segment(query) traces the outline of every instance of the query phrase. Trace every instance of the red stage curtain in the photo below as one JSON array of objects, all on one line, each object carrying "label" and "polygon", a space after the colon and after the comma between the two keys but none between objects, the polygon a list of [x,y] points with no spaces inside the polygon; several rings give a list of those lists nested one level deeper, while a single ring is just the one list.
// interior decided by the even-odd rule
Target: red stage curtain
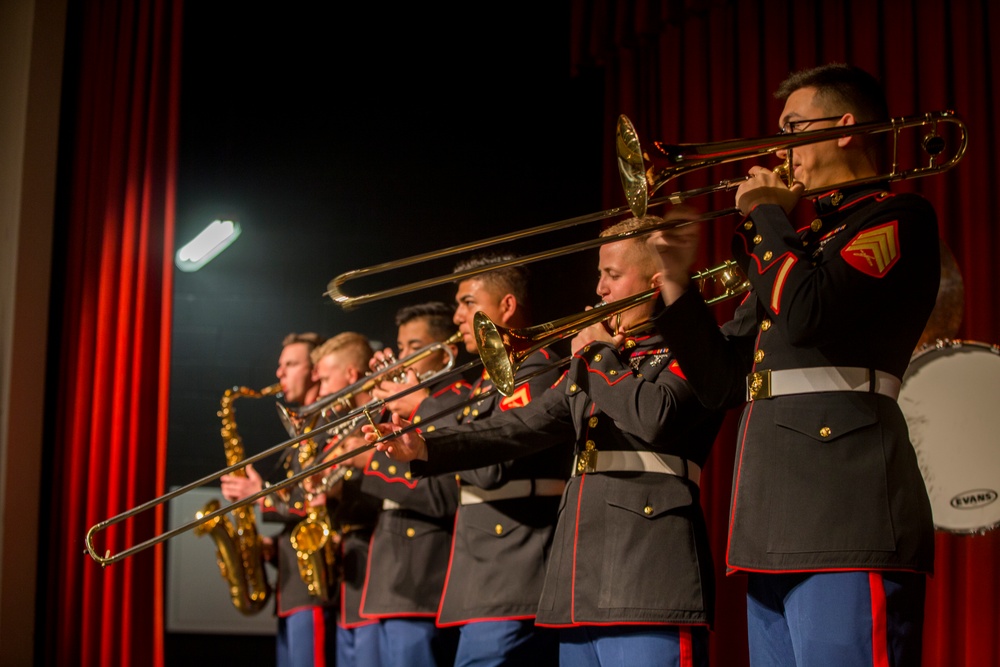
[{"label": "red stage curtain", "polygon": [[[165,0],[102,0],[79,4],[68,29],[67,72],[68,145],[63,154],[65,212],[55,227],[65,236],[65,280],[54,298],[62,307],[57,365],[59,393],[56,405],[53,523],[44,591],[48,616],[42,632],[44,663],[62,665],[163,665],[163,558],[158,548],[103,569],[82,553],[85,534],[89,526],[162,493],[166,446],[172,282],[172,262],[182,3]],[[150,513],[141,519],[118,526],[96,536],[97,549],[117,551],[160,530],[162,514]]]},{"label": "red stage curtain", "polygon": [[[994,259],[1000,252],[1000,235],[992,211],[996,191],[1000,137],[996,131],[1000,54],[988,39],[1000,31],[1000,7],[988,0],[849,0],[821,3],[782,0],[621,0],[573,0],[571,47],[575,69],[600,68],[605,80],[606,136],[604,206],[624,205],[611,139],[618,114],[629,115],[644,142],[700,143],[774,134],[782,105],[771,94],[789,72],[835,61],[852,63],[869,70],[885,83],[893,116],[954,108],[968,124],[972,143],[964,160],[950,173],[896,184],[897,189],[921,192],[937,207],[943,239],[954,253],[965,284],[964,320],[958,338],[1000,344],[1000,282],[995,278]],[[938,534],[936,575],[928,582],[924,665],[976,666],[1000,664],[1000,529],[985,535]],[[730,414],[703,479],[703,498],[714,537],[713,547],[720,579],[717,626],[712,638],[713,665],[746,665],[744,578],[722,576],[736,421]],[[705,231],[701,259],[707,267],[728,257],[732,224],[720,220]],[[666,186],[664,193],[743,174],[748,163],[737,163]],[[732,206],[732,195],[716,195],[701,205],[712,210]],[[720,322],[731,313],[731,306],[719,308]]]}]

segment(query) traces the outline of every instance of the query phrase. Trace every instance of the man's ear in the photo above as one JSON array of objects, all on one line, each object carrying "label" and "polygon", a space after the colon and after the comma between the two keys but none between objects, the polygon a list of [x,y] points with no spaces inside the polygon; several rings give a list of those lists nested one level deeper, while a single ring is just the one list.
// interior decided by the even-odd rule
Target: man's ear
[{"label": "man's ear", "polygon": [[346,369],[346,373],[349,380],[349,384],[354,384],[362,377],[360,372],[355,367],[349,367]]},{"label": "man's ear", "polygon": [[663,282],[663,278],[662,271],[658,271],[654,273],[650,279],[650,288],[660,288]]},{"label": "man's ear", "polygon": [[508,293],[501,298],[498,305],[501,316],[501,324],[506,327],[508,322],[514,317],[517,309],[517,298],[512,294]]},{"label": "man's ear", "polygon": [[[838,122],[838,126],[852,125],[856,124],[856,120],[852,113],[846,113]],[[838,147],[843,148],[847,146],[853,141],[858,141],[854,136],[846,136],[838,139]]]}]

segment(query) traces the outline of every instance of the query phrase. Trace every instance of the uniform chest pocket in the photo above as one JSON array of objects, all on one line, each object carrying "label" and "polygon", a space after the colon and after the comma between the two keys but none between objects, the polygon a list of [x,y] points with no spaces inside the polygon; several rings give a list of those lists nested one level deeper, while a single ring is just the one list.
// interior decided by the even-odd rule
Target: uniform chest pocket
[{"label": "uniform chest pocket", "polygon": [[773,553],[887,551],[895,548],[895,539],[890,513],[885,444],[877,406],[880,396],[853,392],[782,397],[774,408],[774,436],[766,447],[766,491],[769,508],[768,550]]},{"label": "uniform chest pocket", "polygon": [[[669,475],[643,474],[633,477],[608,479],[605,490],[605,532],[600,563],[601,581],[598,603],[601,608],[670,609],[690,608],[689,594],[693,591],[699,591],[698,556],[692,523],[698,511],[694,493],[685,481]],[[652,583],[647,577],[652,566],[660,583]]]},{"label": "uniform chest pocket", "polygon": [[789,429],[819,442],[830,442],[855,433],[876,424],[878,417],[874,406],[867,403],[868,398],[866,394],[844,394],[830,400],[817,399],[817,395],[785,397],[777,406],[774,419],[777,426]]}]

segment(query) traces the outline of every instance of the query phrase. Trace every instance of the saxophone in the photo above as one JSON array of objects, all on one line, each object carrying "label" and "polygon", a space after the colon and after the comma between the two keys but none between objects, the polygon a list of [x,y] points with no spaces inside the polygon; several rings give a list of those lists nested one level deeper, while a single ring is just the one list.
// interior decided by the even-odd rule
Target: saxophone
[{"label": "saxophone", "polygon": [[[332,601],[336,594],[335,588],[340,579],[340,559],[339,555],[340,535],[332,529],[326,502],[315,506],[310,505],[306,517],[296,525],[290,537],[290,542],[296,553],[300,575],[312,595],[324,601]],[[320,480],[316,487],[307,493],[307,499],[329,491],[344,478],[349,467],[341,465],[334,468]],[[334,430],[332,438],[344,438],[359,428],[365,416],[361,415]]]},{"label": "saxophone", "polygon": [[[271,590],[266,577],[262,552],[262,541],[256,527],[254,510],[251,505],[234,509],[230,516],[222,515],[199,526],[194,532],[198,536],[209,534],[215,540],[217,560],[221,575],[228,582],[233,605],[241,612],[248,615],[258,613],[267,602]],[[280,390],[280,384],[275,384],[258,391],[244,387],[236,387],[226,390],[221,400],[218,415],[222,421],[221,433],[223,438],[227,465],[232,466],[244,458],[242,440],[236,428],[235,411],[231,404],[235,399],[244,396],[256,398],[277,394]],[[195,516],[200,518],[219,509],[219,500],[211,500]],[[241,469],[232,474],[245,476],[246,472]]]}]

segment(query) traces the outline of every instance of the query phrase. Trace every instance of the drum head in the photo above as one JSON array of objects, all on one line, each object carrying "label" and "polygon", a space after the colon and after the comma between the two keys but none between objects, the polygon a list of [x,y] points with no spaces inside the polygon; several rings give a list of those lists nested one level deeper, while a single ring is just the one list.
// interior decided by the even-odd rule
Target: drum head
[{"label": "drum head", "polygon": [[1000,438],[993,422],[1000,423],[1000,347],[966,341],[939,341],[936,345],[915,354],[904,376],[899,397],[899,405],[905,417],[930,499],[935,526],[939,529],[959,533],[982,533],[1000,525]]}]

